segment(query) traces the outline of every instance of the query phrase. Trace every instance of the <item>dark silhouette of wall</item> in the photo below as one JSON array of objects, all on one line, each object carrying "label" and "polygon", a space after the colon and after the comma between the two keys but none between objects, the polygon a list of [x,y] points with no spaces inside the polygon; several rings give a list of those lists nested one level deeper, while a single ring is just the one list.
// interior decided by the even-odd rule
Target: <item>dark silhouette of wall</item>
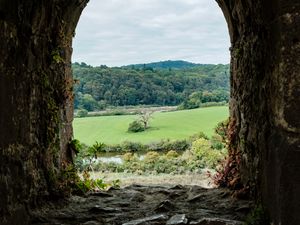
[{"label": "dark silhouette of wall", "polygon": [[[26,224],[28,220],[27,214],[30,207],[39,204],[40,200],[57,195],[57,178],[64,169],[64,165],[72,162],[72,151],[67,147],[73,133],[71,124],[73,115],[72,102],[71,47],[74,30],[82,10],[88,0],[33,0],[29,1],[11,0],[0,0],[0,105],[0,210],[1,224]],[[300,225],[299,213],[300,187],[300,97],[300,39],[300,4],[298,0],[217,0],[227,20],[232,44],[231,51],[232,56],[231,69],[231,122],[235,136],[231,141],[231,147],[241,154],[242,159],[240,167],[242,179],[245,185],[251,186],[257,199],[261,199],[269,212],[273,223],[285,225]]]},{"label": "dark silhouette of wall", "polygon": [[241,176],[244,184],[251,186],[257,199],[262,201],[271,215],[271,219],[274,224],[291,225],[300,224],[300,126],[300,2],[296,0],[259,0],[255,1],[217,0],[227,20],[232,45],[231,50],[231,102],[230,106],[231,120],[234,125],[235,138],[231,140],[231,148],[241,154]]},{"label": "dark silhouette of wall", "polygon": [[0,0],[0,7],[0,103],[1,107],[0,114],[0,224],[26,224],[28,208],[37,204],[43,199],[60,194],[56,185],[58,177],[64,166],[72,161],[71,153],[68,149],[68,143],[72,137],[72,130],[73,108],[72,104],[71,47],[74,31],[81,12],[87,2],[83,0],[32,0],[28,1],[12,0]]}]

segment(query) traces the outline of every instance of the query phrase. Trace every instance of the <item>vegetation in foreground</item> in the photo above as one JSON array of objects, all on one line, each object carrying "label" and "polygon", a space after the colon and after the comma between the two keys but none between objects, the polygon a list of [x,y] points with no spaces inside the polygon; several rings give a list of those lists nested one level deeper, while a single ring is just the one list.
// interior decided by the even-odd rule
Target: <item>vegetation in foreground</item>
[{"label": "vegetation in foreground", "polygon": [[[217,134],[210,140],[205,134],[200,133],[191,137],[188,141],[186,140],[187,145],[183,145],[177,141],[175,145],[171,145],[168,142],[169,151],[148,151],[143,157],[139,157],[135,152],[140,150],[128,148],[128,152],[122,155],[122,162],[103,162],[96,159],[102,155],[105,147],[102,143],[97,143],[89,147],[84,147],[76,141],[74,143],[78,146],[75,148],[80,149],[76,159],[76,165],[79,170],[84,171],[88,170],[95,171],[117,173],[129,173],[142,175],[169,174],[202,173],[202,169],[205,168],[217,169],[217,166],[220,165],[222,160],[224,160],[227,154],[225,139],[223,129],[225,123],[223,122],[216,127]],[[181,151],[178,151],[179,147],[185,146]]]}]

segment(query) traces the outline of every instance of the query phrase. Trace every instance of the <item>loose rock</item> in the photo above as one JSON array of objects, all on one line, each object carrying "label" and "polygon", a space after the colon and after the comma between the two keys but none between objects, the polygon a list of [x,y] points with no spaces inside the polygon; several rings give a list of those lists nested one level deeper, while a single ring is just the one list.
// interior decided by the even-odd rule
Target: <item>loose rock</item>
[{"label": "loose rock", "polygon": [[190,222],[190,225],[243,225],[243,223],[239,221],[231,220],[216,218],[204,218],[197,221],[194,221]]},{"label": "loose rock", "polygon": [[142,225],[147,224],[152,225],[156,224],[160,224],[168,219],[168,216],[167,216],[163,214],[158,214],[160,215],[155,215],[148,217],[140,219],[135,220],[125,223],[121,224],[124,225]]},{"label": "loose rock", "polygon": [[178,214],[173,216],[167,221],[166,225],[183,225],[187,224],[188,221],[185,214]]}]

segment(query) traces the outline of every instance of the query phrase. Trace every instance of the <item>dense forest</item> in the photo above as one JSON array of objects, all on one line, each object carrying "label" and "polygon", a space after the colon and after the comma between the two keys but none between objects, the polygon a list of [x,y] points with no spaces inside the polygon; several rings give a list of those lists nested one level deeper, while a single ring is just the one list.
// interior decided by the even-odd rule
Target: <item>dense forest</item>
[{"label": "dense forest", "polygon": [[207,102],[228,102],[229,96],[229,65],[196,64],[183,61],[165,61],[156,63],[131,65],[120,67],[108,67],[104,65],[97,67],[90,66],[85,63],[74,63],[72,66],[75,83],[74,91],[75,93],[75,109],[84,109],[90,111],[102,110],[109,106],[144,105],[172,106],[179,105],[183,108],[196,108]]}]

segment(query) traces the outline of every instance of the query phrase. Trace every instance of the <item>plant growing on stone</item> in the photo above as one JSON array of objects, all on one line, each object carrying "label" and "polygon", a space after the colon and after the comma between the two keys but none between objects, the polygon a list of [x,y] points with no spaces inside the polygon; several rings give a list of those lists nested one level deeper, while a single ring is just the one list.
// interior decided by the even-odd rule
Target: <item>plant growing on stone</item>
[{"label": "plant growing on stone", "polygon": [[88,171],[84,171],[82,175],[82,179],[78,180],[76,183],[77,192],[81,192],[83,194],[87,192],[92,191],[107,190],[111,187],[118,188],[120,187],[120,180],[118,179],[111,182],[113,183],[107,183],[102,179],[93,179],[90,177],[90,173]]}]

